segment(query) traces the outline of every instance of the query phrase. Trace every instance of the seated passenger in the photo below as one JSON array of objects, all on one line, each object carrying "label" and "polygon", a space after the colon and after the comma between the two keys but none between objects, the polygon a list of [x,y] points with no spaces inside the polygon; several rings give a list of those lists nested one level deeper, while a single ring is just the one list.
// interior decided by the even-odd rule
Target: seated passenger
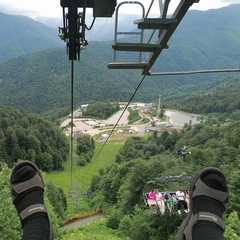
[{"label": "seated passenger", "polygon": [[158,190],[157,188],[156,190],[156,201],[158,206],[161,213],[162,214],[166,213],[165,212],[165,203],[164,199],[162,195]]},{"label": "seated passenger", "polygon": [[149,193],[147,202],[148,204],[149,209],[152,210],[154,207],[154,212],[156,213],[157,206],[156,199],[156,193],[154,188],[150,193]]},{"label": "seated passenger", "polygon": [[181,214],[181,207],[183,204],[184,210],[187,214],[188,213],[187,204],[186,199],[185,201],[186,195],[184,191],[185,190],[180,189],[176,192],[176,197],[178,200],[178,213]]},{"label": "seated passenger", "polygon": [[188,190],[184,190],[185,194],[186,198],[185,196],[185,200],[187,204],[187,207],[189,213],[190,208],[190,204],[189,195],[189,191]]},{"label": "seated passenger", "polygon": [[172,195],[173,204],[177,204],[178,202],[178,201],[175,194]]},{"label": "seated passenger", "polygon": [[168,193],[170,192],[165,192],[163,195],[164,200],[165,198],[165,202],[170,213],[172,211],[173,207],[173,203],[172,196]]}]

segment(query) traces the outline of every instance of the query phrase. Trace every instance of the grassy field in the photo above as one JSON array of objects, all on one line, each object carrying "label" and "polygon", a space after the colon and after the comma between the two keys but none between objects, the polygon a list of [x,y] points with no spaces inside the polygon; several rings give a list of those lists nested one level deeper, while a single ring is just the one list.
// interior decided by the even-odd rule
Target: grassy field
[{"label": "grassy field", "polygon": [[[105,169],[113,164],[115,160],[115,156],[117,155],[119,150],[123,145],[125,140],[121,138],[121,140],[108,141],[104,146],[104,142],[95,142],[95,153],[92,161],[85,166],[81,167],[76,164],[77,154],[73,153],[72,161],[72,167],[71,165],[70,154],[65,164],[65,171],[55,171],[45,174],[46,180],[53,183],[57,186],[62,188],[66,194],[69,192],[71,184],[80,186],[80,182],[82,186],[79,190],[80,194],[86,192],[91,182],[92,177],[98,174],[99,169]],[[73,144],[73,152],[76,146],[76,141]]]},{"label": "grassy field", "polygon": [[[124,143],[126,139],[116,140],[108,141],[104,146],[104,142],[95,142],[95,152],[92,161],[85,166],[79,166],[75,163],[78,156],[73,149],[76,149],[76,141],[73,142],[73,146],[72,167],[71,164],[71,160],[70,153],[68,159],[65,163],[65,171],[54,171],[49,173],[45,173],[45,178],[47,182],[51,182],[58,187],[62,188],[68,198],[67,199],[68,204],[68,208],[66,212],[66,217],[72,215],[76,213],[88,211],[90,210],[86,200],[87,198],[81,196],[86,193],[90,185],[92,177],[98,174],[99,169],[105,169],[110,166],[115,162],[115,157]],[[79,195],[79,199],[77,202],[75,198],[69,198],[71,190],[77,191]],[[71,189],[71,185],[73,188]]]}]

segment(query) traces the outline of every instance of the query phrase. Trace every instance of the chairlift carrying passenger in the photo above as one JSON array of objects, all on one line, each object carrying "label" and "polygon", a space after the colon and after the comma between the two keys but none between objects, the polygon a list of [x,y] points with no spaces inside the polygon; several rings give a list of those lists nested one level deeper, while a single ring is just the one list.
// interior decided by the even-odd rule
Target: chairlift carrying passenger
[{"label": "chairlift carrying passenger", "polygon": [[[175,176],[168,176],[156,177],[155,180],[151,181],[148,181],[145,185],[143,189],[142,194],[145,205],[149,205],[147,203],[148,193],[147,188],[151,185],[155,185],[159,183],[177,182],[190,182],[192,180],[192,176],[187,176],[182,173],[182,174]],[[173,192],[172,192],[173,194],[175,193]]]}]

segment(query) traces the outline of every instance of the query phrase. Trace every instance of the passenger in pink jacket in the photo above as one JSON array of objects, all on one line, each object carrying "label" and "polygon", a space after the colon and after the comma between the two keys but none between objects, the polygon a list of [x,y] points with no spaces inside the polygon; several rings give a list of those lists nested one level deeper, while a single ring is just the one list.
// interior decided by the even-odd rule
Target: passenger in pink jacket
[{"label": "passenger in pink jacket", "polygon": [[155,189],[154,189],[149,193],[147,201],[149,209],[152,210],[154,207],[154,212],[158,211],[157,210],[156,194],[156,193]]}]

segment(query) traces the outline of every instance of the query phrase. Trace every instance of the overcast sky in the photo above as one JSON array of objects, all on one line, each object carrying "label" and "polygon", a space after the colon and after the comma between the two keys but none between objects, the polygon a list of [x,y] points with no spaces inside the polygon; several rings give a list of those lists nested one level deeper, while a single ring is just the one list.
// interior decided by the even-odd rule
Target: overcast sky
[{"label": "overcast sky", "polygon": [[[62,17],[62,9],[60,5],[60,0],[38,0],[40,1],[32,0],[0,0],[0,11],[7,14],[22,15],[29,16],[34,18],[39,16],[52,17]],[[228,5],[232,3],[240,3],[240,0],[200,0],[200,2],[192,5],[191,9],[206,10],[216,8],[220,8]],[[169,8],[169,11],[176,8],[177,4],[178,4],[179,0],[171,0]],[[138,0],[143,3],[149,3],[151,0]],[[124,0],[117,0],[118,4]]]}]

